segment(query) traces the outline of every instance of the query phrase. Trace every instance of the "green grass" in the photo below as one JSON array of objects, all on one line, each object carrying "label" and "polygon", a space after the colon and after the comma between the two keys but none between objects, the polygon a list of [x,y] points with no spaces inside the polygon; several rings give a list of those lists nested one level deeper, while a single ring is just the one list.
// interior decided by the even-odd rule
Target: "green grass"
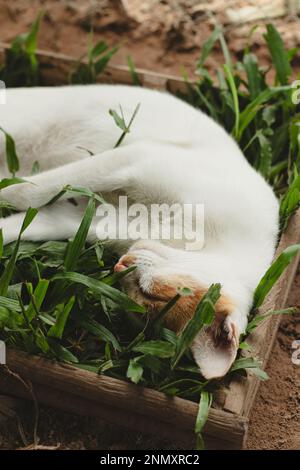
[{"label": "green grass", "polygon": [[130,131],[130,129],[134,120],[135,119],[140,107],[140,102],[136,107],[130,119],[128,124],[126,124],[122,108],[120,104],[120,115],[114,110],[110,109],[109,112],[110,114],[113,118],[115,123],[122,131],[122,133],[115,145],[114,148],[116,148],[121,145],[126,136]]},{"label": "green grass", "polygon": [[[120,289],[120,279],[132,269],[116,274],[111,270],[117,258],[100,241],[91,246],[85,242],[95,209],[95,202],[101,203],[103,199],[84,188],[74,188],[67,186],[50,203],[68,191],[71,197],[85,197],[88,204],[80,227],[73,240],[40,243],[22,242],[21,236],[37,212],[29,208],[18,241],[4,248],[0,230],[0,336],[9,346],[74,364],[78,367],[159,390],[167,394],[199,402],[199,411],[195,427],[198,449],[203,447],[202,432],[212,401],[212,394],[219,385],[218,381],[207,381],[201,377],[188,348],[197,333],[214,320],[214,306],[220,295],[220,284],[212,285],[197,307],[193,318],[179,337],[163,326],[163,317],[182,295],[190,295],[189,289],[182,289],[161,312],[155,321],[150,321],[146,312]],[[235,138],[252,166],[271,184],[281,201],[280,210],[281,230],[285,229],[289,219],[300,204],[300,142],[299,109],[291,101],[291,61],[295,51],[286,51],[279,34],[272,25],[267,25],[266,39],[276,76],[275,82],[271,86],[266,79],[266,71],[260,66],[254,53],[247,47],[240,62],[234,63],[229,54],[221,28],[217,27],[204,45],[197,65],[198,81],[192,84],[186,79],[187,92],[180,97],[201,109],[223,125]],[[274,284],[300,249],[297,245],[285,250],[263,277],[255,292],[251,317],[247,332],[241,343],[241,348],[253,356],[236,360],[229,374],[244,374],[248,369],[264,381],[267,377],[247,342],[247,336],[268,316],[281,313],[290,314],[292,309],[255,316],[256,311]],[[0,77],[10,86],[36,85],[40,80],[38,59],[35,54],[39,18],[29,33],[16,39],[6,57],[6,61],[0,69]],[[93,83],[117,49],[109,49],[103,41],[94,46],[91,35],[87,65],[80,62],[70,74],[72,83]],[[24,181],[18,177],[19,162],[13,138],[1,128],[5,135],[7,164],[12,176],[0,182],[0,189]],[[218,81],[213,80],[205,66],[206,59],[211,53],[216,41],[220,41],[224,56],[225,66],[217,71]],[[121,115],[111,109],[112,117],[122,132],[116,146],[121,145],[134,119],[139,119],[137,105],[128,126]],[[129,67],[134,84],[140,83],[133,62],[129,59]],[[10,214],[14,208],[2,202],[0,208],[2,216]],[[38,169],[38,162],[33,166]]]},{"label": "green grass", "polygon": [[40,24],[43,14],[44,13],[40,13],[28,33],[17,36],[13,42],[9,50],[6,51],[5,63],[0,66],[0,80],[4,81],[7,87],[30,86],[37,86],[40,82],[39,64],[36,56],[37,40]]},{"label": "green grass", "polygon": [[[82,56],[70,74],[70,84],[89,84],[94,83],[99,75],[105,70],[106,66],[118,50],[118,45],[110,49],[105,41],[100,41],[94,44],[93,35],[93,31],[89,35],[88,47],[88,51],[86,55]],[[82,59],[87,59],[87,61],[83,63]]]}]

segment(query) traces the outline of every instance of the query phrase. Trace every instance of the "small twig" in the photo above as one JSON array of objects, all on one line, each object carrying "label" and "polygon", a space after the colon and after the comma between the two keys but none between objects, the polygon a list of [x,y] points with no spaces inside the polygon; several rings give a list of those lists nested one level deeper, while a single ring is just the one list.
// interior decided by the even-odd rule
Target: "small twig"
[{"label": "small twig", "polygon": [[[37,434],[39,418],[39,408],[37,400],[34,392],[33,387],[31,382],[27,383],[20,375],[14,372],[6,365],[4,365],[3,368],[7,373],[23,384],[23,385],[29,393],[32,398],[34,405],[35,412],[35,416],[33,434],[33,445],[37,447],[39,444],[39,438]],[[27,440],[26,443],[27,445]]]},{"label": "small twig", "polygon": [[62,445],[59,443],[54,446],[50,446],[37,444],[33,443],[25,447],[17,448],[16,450],[28,451],[37,450],[57,450]]},{"label": "small twig", "polygon": [[[19,416],[15,409],[12,408],[11,403],[14,399],[7,397],[1,396],[0,405],[0,415],[4,416],[5,418],[12,419],[16,419],[17,423],[17,427],[22,441],[23,441],[24,446],[28,446],[28,442],[26,438],[24,430],[23,425]],[[7,403],[8,399],[10,401]]]}]

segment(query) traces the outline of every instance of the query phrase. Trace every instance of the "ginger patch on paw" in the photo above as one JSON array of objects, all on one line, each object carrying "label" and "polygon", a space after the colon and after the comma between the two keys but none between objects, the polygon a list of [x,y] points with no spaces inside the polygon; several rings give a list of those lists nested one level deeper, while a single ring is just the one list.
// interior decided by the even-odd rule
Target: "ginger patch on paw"
[{"label": "ginger patch on paw", "polygon": [[[161,280],[154,280],[151,290],[149,294],[159,301],[157,307],[153,301],[151,307],[155,310],[149,313],[154,315],[158,312],[162,302],[167,302],[173,298],[177,293],[179,288],[188,287],[194,292],[189,296],[181,297],[170,311],[166,315],[164,319],[164,323],[166,327],[178,333],[183,329],[188,321],[193,317],[196,307],[204,295],[207,291],[207,287],[200,285],[196,280],[191,277],[174,275],[174,276]],[[216,305],[216,321],[219,325],[234,310],[234,304],[224,293],[220,298]]]}]

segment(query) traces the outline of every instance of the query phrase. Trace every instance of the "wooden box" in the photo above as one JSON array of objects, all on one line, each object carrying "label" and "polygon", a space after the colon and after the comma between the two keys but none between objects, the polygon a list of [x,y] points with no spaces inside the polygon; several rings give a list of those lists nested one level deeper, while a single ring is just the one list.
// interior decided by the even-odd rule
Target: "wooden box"
[{"label": "wooden box", "polygon": [[[157,391],[79,369],[71,365],[59,363],[18,351],[9,349],[7,353],[7,365],[10,370],[19,375],[31,386],[38,402],[80,415],[98,417],[111,423],[144,433],[158,435],[173,442],[177,441],[182,445],[192,448],[195,442],[194,427],[199,404],[180,398],[171,398]],[[246,442],[249,416],[259,385],[259,379],[249,371],[247,377],[234,378],[218,395],[215,406],[211,409],[207,423],[204,429],[204,439],[208,449],[242,449]],[[67,84],[70,71],[76,64],[76,60],[65,55],[40,51],[38,52],[44,84],[51,85]],[[265,367],[275,339],[280,320],[279,316],[271,316],[257,327],[254,333],[247,340]],[[294,278],[299,259],[298,255],[281,277],[260,309],[260,314],[272,309],[280,309],[284,307]],[[141,70],[137,70],[140,81],[144,86],[167,90],[172,93],[187,90],[184,80],[177,77],[158,74]],[[0,366],[0,389],[3,393],[32,400],[32,392],[4,366]],[[280,240],[276,256],[289,245],[300,242],[300,211],[292,217],[287,229]],[[108,66],[100,78],[99,82],[131,84],[133,79],[126,67]],[[0,60],[7,45],[0,44]]]}]

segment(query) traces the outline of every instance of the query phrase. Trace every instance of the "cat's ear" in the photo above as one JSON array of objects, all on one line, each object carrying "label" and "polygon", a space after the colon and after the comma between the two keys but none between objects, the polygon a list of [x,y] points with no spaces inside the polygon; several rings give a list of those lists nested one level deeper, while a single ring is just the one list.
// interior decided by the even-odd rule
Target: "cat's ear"
[{"label": "cat's ear", "polygon": [[228,317],[220,324],[215,324],[211,327],[201,330],[195,339],[191,347],[194,358],[203,376],[207,379],[221,378],[228,372],[236,357],[239,343],[239,334],[235,323]]}]

